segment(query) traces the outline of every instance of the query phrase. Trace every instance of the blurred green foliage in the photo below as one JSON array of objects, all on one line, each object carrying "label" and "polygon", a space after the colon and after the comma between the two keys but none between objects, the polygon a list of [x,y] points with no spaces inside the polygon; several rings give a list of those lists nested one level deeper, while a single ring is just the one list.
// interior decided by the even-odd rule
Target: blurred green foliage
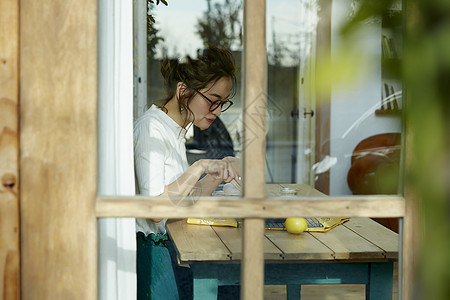
[{"label": "blurred green foliage", "polygon": [[407,128],[412,132],[411,155],[411,164],[408,170],[407,179],[417,198],[420,220],[420,248],[418,264],[418,275],[423,299],[450,299],[450,230],[450,203],[449,199],[450,141],[449,89],[450,81],[450,2],[442,0],[416,0],[407,2],[407,26],[405,46],[403,75],[407,86],[407,97],[409,106],[407,112]]},{"label": "blurred green foliage", "polygon": [[[407,201],[413,201],[418,210],[419,217],[416,226],[418,241],[416,252],[416,280],[413,292],[415,299],[450,299],[450,147],[450,32],[450,0],[403,0],[404,34],[403,60],[401,72],[405,88],[406,104],[405,122],[407,135],[405,181],[406,193],[414,197],[407,197]],[[360,21],[375,17],[380,17],[389,13],[389,8],[399,1],[385,0],[361,0],[353,20],[342,31],[344,35],[350,35]]]}]

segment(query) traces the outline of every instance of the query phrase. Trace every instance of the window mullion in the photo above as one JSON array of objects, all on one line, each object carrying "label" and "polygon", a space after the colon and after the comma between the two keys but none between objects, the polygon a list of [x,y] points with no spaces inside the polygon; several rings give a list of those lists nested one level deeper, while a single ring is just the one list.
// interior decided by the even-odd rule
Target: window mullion
[{"label": "window mullion", "polygon": [[176,205],[180,199],[167,197],[119,196],[97,196],[95,210],[97,218],[118,217],[159,218],[163,217],[168,218],[202,217],[217,218],[279,218],[292,216],[293,212],[297,215],[308,217],[318,216],[323,217],[337,217],[348,216],[397,218],[405,216],[405,199],[397,195],[382,195],[334,197],[321,196],[317,195],[288,199],[280,197],[272,197],[265,199],[249,199],[245,201],[223,197],[204,197],[192,200],[193,205]]},{"label": "window mullion", "polygon": [[[265,186],[265,124],[267,87],[266,54],[266,0],[249,0],[244,2],[244,38],[243,71],[244,119],[244,133],[243,172],[244,176],[243,185],[243,191],[246,199],[265,199],[265,189],[260,187]],[[243,234],[243,258],[241,272],[242,284],[241,299],[263,299],[264,269],[264,254],[263,250],[264,230],[264,219],[245,219]]]}]

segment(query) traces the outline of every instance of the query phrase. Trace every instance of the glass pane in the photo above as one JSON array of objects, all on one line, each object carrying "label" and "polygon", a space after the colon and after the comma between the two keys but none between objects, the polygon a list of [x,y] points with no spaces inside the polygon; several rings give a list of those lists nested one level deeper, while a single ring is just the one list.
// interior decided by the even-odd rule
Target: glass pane
[{"label": "glass pane", "polygon": [[[355,2],[333,0],[333,6],[325,6],[316,1],[281,1],[267,0],[267,69],[268,73],[267,108],[266,182],[269,196],[292,197],[296,195],[349,195],[353,193],[346,180],[350,170],[352,157],[359,159],[369,156],[390,158],[390,146],[382,145],[381,152],[372,153],[372,147],[352,156],[353,151],[360,141],[377,134],[393,133],[395,143],[401,130],[401,119],[396,106],[386,104],[397,102],[398,110],[401,106],[401,83],[394,78],[395,72],[385,71],[383,65],[395,65],[397,59],[383,58],[383,32],[395,34],[395,30],[383,29],[383,21],[375,20],[361,24],[353,35],[357,37],[349,43],[340,33],[340,28],[355,11]],[[187,166],[192,166],[201,159],[221,159],[226,156],[240,157],[242,149],[242,100],[240,78],[242,43],[240,34],[242,27],[242,4],[238,1],[191,1],[153,7],[152,14],[155,20],[148,51],[148,73],[147,108],[155,104],[164,107],[166,103],[158,101],[165,98],[164,79],[160,72],[161,59],[169,58],[180,64],[186,63],[188,54],[194,61],[203,54],[208,40],[230,49],[236,63],[237,77],[232,106],[204,130],[194,126],[188,126],[185,136]],[[238,279],[240,272],[242,233],[240,219],[205,219],[175,220],[167,224],[177,251],[164,254],[191,266],[186,278],[210,276],[211,279],[227,274],[217,289],[207,289],[220,294],[239,295]],[[279,229],[265,231],[265,256],[282,264],[266,264],[266,274],[274,276],[268,283],[277,285],[286,273],[283,267],[301,270],[296,263],[303,261],[302,267],[314,266],[310,261],[341,259],[339,249],[342,243],[329,244],[313,231],[300,234],[297,238]],[[334,221],[308,218],[308,228],[326,231],[324,221],[341,227],[326,233],[331,241],[341,241],[339,233],[358,235],[351,226],[362,229],[377,228],[384,231],[380,240],[398,238],[383,227],[377,227],[384,220],[373,221],[364,217],[364,226],[359,225],[357,218],[348,219],[344,217]],[[211,193],[218,197],[225,195],[240,196],[239,187],[223,181]],[[335,285],[336,290],[316,286],[302,292],[315,294],[314,290],[334,295],[343,287]],[[210,102],[208,89],[191,90],[204,105]],[[354,272],[346,266],[356,266],[351,260],[341,271],[343,277]],[[297,286],[289,286],[283,293],[301,292]],[[368,247],[373,247],[368,237],[360,240]],[[285,218],[271,222],[285,226]],[[359,284],[355,295],[365,295]],[[225,29],[227,37],[214,38]],[[177,205],[190,205],[194,202],[173,202]],[[395,262],[395,253],[392,258],[383,262]],[[379,248],[379,258],[386,254]],[[393,153],[399,149],[394,142]],[[377,231],[367,230],[369,236]],[[357,250],[364,246],[357,244]]]},{"label": "glass pane", "polygon": [[309,99],[307,86],[309,82],[304,79],[309,74],[312,61],[313,39],[316,33],[317,9],[308,1],[276,1],[268,0],[267,5],[267,27],[268,95],[267,130],[266,167],[266,178],[268,183],[308,183],[307,174],[302,174],[304,154],[299,157],[299,151],[306,153],[311,149],[299,141],[299,129],[303,132],[310,130],[308,120],[303,119],[303,114],[311,111],[310,104],[304,99]]},{"label": "glass pane", "polygon": [[[171,3],[167,6],[150,4],[151,14],[155,21],[150,23],[149,33],[147,64],[148,83],[146,109],[154,105],[163,108],[168,99],[164,79],[161,72],[161,62],[165,59],[170,59],[171,63],[183,64],[188,63],[190,59],[197,62],[206,52],[209,45],[216,46],[231,52],[235,69],[235,80],[230,92],[223,95],[214,94],[214,89],[209,90],[214,82],[207,86],[201,86],[200,79],[196,82],[192,80],[193,85],[199,84],[201,88],[189,86],[188,91],[195,96],[191,103],[202,102],[199,104],[214,110],[205,112],[201,117],[195,111],[196,122],[186,125],[185,144],[188,167],[202,159],[221,160],[226,157],[234,157],[239,158],[241,153],[242,125],[241,70],[242,42],[242,2],[237,0],[231,1],[210,1],[198,0],[196,1]],[[217,187],[212,195],[220,195],[227,194],[240,195],[236,181],[227,184],[224,179]],[[203,117],[208,118],[213,122],[207,126],[197,126],[196,121],[200,122]],[[193,70],[193,74],[199,75],[199,70]]]},{"label": "glass pane", "polygon": [[268,183],[281,184],[285,193],[296,193],[284,184],[307,184],[328,195],[397,194],[400,189],[400,171],[402,131],[402,82],[399,69],[402,57],[402,16],[401,5],[393,6],[374,17],[359,21],[350,21],[358,12],[358,1],[335,1],[331,4],[326,1],[305,0],[301,1],[283,1],[267,0],[268,111],[267,116],[266,179]]},{"label": "glass pane", "polygon": [[[358,1],[283,1],[267,0],[267,30],[268,94],[266,168],[267,195],[271,197],[291,199],[297,196],[383,194],[397,194],[400,189],[400,166],[402,147],[402,82],[399,71],[402,42],[401,30],[402,22],[401,7],[394,6],[377,16],[358,22],[350,22],[358,13]],[[383,257],[387,258],[383,278],[390,281],[384,298],[398,298],[398,246],[399,218],[345,218],[300,217],[294,210],[289,218],[266,219],[266,238],[279,250],[287,265],[266,264],[266,273],[286,268],[277,274],[279,281],[291,266],[290,277],[302,281],[299,270],[305,270],[308,286],[265,286],[265,295],[270,298],[300,296],[306,299],[319,299],[331,295],[341,298],[365,298],[365,287],[350,280],[348,285],[333,285],[305,263],[311,260],[325,262],[329,259],[341,259],[343,269],[358,255],[354,251],[374,254],[370,249],[372,243],[377,243]],[[315,285],[311,278],[317,276],[330,285]],[[353,271],[340,269],[341,274],[335,276],[342,279]],[[276,252],[268,247],[264,250],[267,256]],[[345,244],[345,259],[339,248]],[[390,243],[392,249],[387,251],[386,243]],[[324,272],[331,272],[331,263]],[[361,235],[365,240],[358,240]]]}]

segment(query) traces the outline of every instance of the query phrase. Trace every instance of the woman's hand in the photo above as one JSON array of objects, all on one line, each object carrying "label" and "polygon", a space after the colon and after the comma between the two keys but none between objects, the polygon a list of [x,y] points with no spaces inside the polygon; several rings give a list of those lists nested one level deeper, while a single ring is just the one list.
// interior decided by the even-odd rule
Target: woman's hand
[{"label": "woman's hand", "polygon": [[228,157],[221,160],[213,160],[209,159],[201,160],[201,163],[204,169],[204,173],[208,174],[216,180],[222,180],[226,182],[230,182],[234,179],[238,182],[240,174],[239,166],[238,162],[234,161],[234,158]]},{"label": "woman's hand", "polygon": [[227,162],[230,164],[237,176],[238,177],[234,178],[239,185],[241,184],[241,170],[240,159],[238,158],[229,156],[222,159],[222,160]]},{"label": "woman's hand", "polygon": [[[217,187],[222,181],[231,182],[233,179],[240,184],[240,178],[241,174],[240,169],[240,160],[234,157],[227,157],[221,160],[202,159],[195,162],[190,166],[186,172],[182,174],[179,178],[170,184],[164,187],[164,192],[160,195],[179,196],[195,195],[202,196],[211,195]],[[200,180],[199,179],[203,173],[209,174]]]}]

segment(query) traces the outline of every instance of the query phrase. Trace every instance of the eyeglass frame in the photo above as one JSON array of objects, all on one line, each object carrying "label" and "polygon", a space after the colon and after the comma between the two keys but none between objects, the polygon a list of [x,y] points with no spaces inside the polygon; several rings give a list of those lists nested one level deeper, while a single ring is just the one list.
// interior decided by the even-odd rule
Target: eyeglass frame
[{"label": "eyeglass frame", "polygon": [[[195,91],[199,94],[206,100],[210,103],[210,106],[209,111],[212,112],[218,108],[219,107],[221,107],[221,112],[224,112],[230,108],[234,103],[229,99],[225,100],[227,101],[219,100],[213,102],[205,95],[201,92],[199,90],[195,89]],[[222,107],[224,103],[226,103],[229,102],[230,104],[226,109],[222,110]],[[212,110],[213,105],[214,105],[219,102],[221,102],[213,109]]]}]

